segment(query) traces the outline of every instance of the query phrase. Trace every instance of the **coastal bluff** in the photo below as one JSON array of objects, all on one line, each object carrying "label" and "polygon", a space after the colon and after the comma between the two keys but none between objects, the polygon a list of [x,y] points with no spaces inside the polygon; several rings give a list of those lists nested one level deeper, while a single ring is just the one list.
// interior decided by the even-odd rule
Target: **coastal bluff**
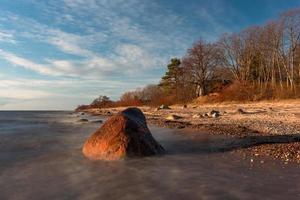
[{"label": "coastal bluff", "polygon": [[132,108],[128,108],[111,117],[94,133],[85,141],[82,151],[85,156],[86,157],[91,160],[117,160],[128,157],[138,157],[151,156],[161,154],[165,152],[164,148],[154,139],[147,125],[145,116],[140,109],[134,107]]}]

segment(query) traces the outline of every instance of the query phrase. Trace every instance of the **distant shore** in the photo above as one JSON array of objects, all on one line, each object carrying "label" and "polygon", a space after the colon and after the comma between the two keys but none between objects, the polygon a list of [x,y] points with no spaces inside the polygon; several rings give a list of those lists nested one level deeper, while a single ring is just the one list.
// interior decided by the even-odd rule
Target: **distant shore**
[{"label": "distant shore", "polygon": [[[272,102],[270,101],[247,103],[230,103],[208,104],[199,105],[189,104],[185,106],[181,105],[170,106],[170,109],[160,109],[144,106],[140,108],[146,116],[148,123],[156,126],[183,129],[189,129],[198,130],[200,134],[204,132],[215,135],[225,135],[234,139],[231,145],[236,147],[235,150],[239,151],[245,155],[256,157],[263,156],[269,156],[275,159],[281,159],[285,162],[300,162],[300,100],[285,100]],[[79,110],[85,112],[95,115],[110,116],[117,113],[126,107],[94,109]],[[210,111],[216,111],[220,114],[216,116],[210,116]],[[197,138],[197,135],[192,136]]]}]

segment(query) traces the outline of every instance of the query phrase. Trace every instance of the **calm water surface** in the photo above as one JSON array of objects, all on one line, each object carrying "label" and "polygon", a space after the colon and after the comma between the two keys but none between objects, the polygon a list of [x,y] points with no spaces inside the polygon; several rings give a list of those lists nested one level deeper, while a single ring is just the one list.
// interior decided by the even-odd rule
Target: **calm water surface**
[{"label": "calm water surface", "polygon": [[[154,127],[150,127],[154,137],[167,149],[168,154],[164,156],[139,159],[134,159],[112,162],[92,162],[84,158],[81,153],[81,147],[86,138],[98,128],[100,123],[81,123],[77,121],[81,118],[87,118],[95,120],[100,118],[90,116],[73,114],[69,112],[6,112],[2,111],[0,115],[0,200],[13,199],[48,200],[57,199],[152,199],[277,199],[300,199],[300,167],[296,164],[286,165],[278,161],[273,161],[265,159],[263,164],[259,163],[262,158],[250,162],[250,158],[242,159],[241,155],[229,151],[223,152],[215,151],[225,138],[221,137],[214,137],[201,133],[190,132],[184,135],[179,131]],[[195,134],[202,135],[196,139],[192,138]]]}]

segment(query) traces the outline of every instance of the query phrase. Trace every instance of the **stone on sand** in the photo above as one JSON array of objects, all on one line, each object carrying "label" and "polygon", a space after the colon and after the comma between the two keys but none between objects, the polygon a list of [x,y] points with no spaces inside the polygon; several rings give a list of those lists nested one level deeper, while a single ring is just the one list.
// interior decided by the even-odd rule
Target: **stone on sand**
[{"label": "stone on sand", "polygon": [[203,118],[203,115],[199,114],[195,114],[191,117],[195,119],[196,118]]},{"label": "stone on sand", "polygon": [[238,110],[237,108],[237,113],[242,114],[246,114],[246,113],[243,109],[239,108]]},{"label": "stone on sand", "polygon": [[165,118],[168,120],[176,120],[181,118],[183,117],[176,115],[173,114],[169,115]]},{"label": "stone on sand", "polygon": [[172,109],[168,106],[166,105],[163,105],[159,106],[156,110],[168,109]]}]

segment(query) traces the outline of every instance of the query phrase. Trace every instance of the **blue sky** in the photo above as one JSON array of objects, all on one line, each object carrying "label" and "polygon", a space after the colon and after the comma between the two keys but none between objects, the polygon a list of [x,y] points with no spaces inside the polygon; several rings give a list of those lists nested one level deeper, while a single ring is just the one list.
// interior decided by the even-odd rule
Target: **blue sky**
[{"label": "blue sky", "polygon": [[80,104],[87,104],[100,94],[109,96],[113,99],[117,99],[124,91],[158,82],[165,71],[165,67],[171,57],[182,57],[186,51],[197,39],[202,38],[209,41],[213,41],[222,34],[238,31],[250,25],[258,25],[278,16],[283,11],[300,6],[300,0],[201,0],[57,0],[42,1],[37,0],[0,0],[0,109],[72,109]]}]

